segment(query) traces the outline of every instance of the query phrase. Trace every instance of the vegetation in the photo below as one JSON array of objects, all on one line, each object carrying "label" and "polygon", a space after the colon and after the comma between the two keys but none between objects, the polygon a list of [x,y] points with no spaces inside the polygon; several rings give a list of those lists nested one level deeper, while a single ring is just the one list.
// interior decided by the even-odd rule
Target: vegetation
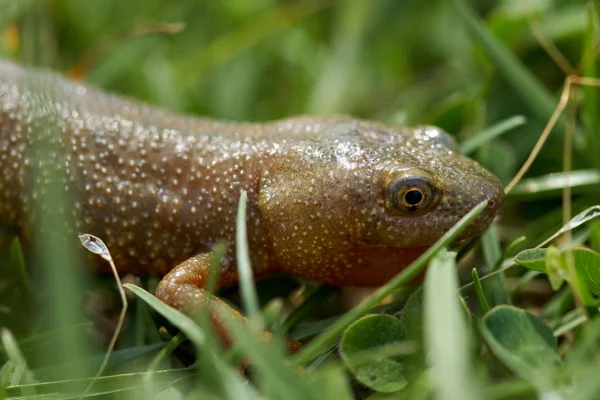
[{"label": "vegetation", "polygon": [[[193,320],[165,306],[150,295],[157,281],[126,279],[128,311],[114,351],[106,351],[121,310],[114,279],[71,270],[72,254],[47,243],[55,251],[45,260],[26,260],[17,240],[0,257],[0,398],[151,398],[304,399],[311,398],[430,399],[596,399],[600,397],[600,317],[597,310],[600,285],[600,223],[593,220],[600,213],[600,127],[597,53],[600,46],[600,5],[590,0],[545,0],[489,2],[481,0],[252,0],[127,0],[0,0],[0,56],[23,64],[50,67],[103,88],[183,112],[225,119],[262,121],[298,114],[347,114],[405,125],[433,124],[455,134],[464,151],[496,174],[510,189],[500,219],[468,249],[446,249],[453,238],[481,209],[477,208],[420,259],[354,309],[344,311],[340,291],[287,277],[258,282],[255,296],[250,279],[241,283],[242,296],[234,289],[222,294],[254,315],[247,327],[226,318],[237,344],[232,349],[221,349],[204,314]],[[283,336],[303,340],[306,346],[290,357],[283,352]],[[256,333],[264,326],[271,328],[276,339],[264,346]],[[87,247],[111,260],[101,243],[87,237]],[[531,155],[537,155],[521,181],[511,182]],[[407,286],[413,276],[426,269],[424,283]],[[539,138],[548,138],[538,154],[532,151]],[[239,374],[240,361],[249,362],[246,375]]]}]

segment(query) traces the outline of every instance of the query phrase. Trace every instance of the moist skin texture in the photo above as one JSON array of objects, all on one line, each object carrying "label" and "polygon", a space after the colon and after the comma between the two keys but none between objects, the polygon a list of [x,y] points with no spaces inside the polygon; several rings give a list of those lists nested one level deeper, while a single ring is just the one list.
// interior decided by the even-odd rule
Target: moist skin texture
[{"label": "moist skin texture", "polygon": [[[13,228],[31,245],[45,206],[44,188],[56,183],[73,204],[53,206],[52,211],[65,217],[61,234],[68,240],[77,241],[76,234],[89,233],[100,237],[107,245],[120,273],[166,275],[157,289],[157,296],[175,307],[184,308],[184,304],[203,304],[212,298],[204,289],[212,246],[223,240],[228,246],[218,286],[233,284],[237,281],[234,246],[237,205],[242,189],[248,192],[247,225],[252,266],[257,277],[279,272],[295,274],[333,286],[380,286],[404,268],[479,202],[488,200],[489,207],[461,237],[465,240],[485,229],[500,208],[504,192],[498,180],[476,162],[460,155],[451,136],[431,126],[407,128],[344,117],[300,117],[266,123],[233,123],[183,116],[108,94],[49,73],[30,70],[0,60],[0,224]],[[396,178],[416,175],[424,178],[433,192],[431,205],[415,212],[395,207],[389,192]]]}]

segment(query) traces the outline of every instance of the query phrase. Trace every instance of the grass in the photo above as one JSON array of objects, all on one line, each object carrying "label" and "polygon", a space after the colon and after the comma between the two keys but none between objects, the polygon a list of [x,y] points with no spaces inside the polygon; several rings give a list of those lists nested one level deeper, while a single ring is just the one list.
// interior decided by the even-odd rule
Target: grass
[{"label": "grass", "polygon": [[[422,257],[350,311],[343,310],[341,292],[288,277],[253,284],[247,257],[240,257],[240,291],[222,292],[229,300],[240,303],[256,324],[245,326],[223,316],[238,344],[228,350],[220,347],[204,314],[193,320],[153,298],[154,279],[128,280],[128,314],[113,352],[106,352],[121,310],[113,278],[71,273],[78,263],[71,248],[49,238],[44,243],[46,257],[30,261],[11,236],[0,260],[0,398],[60,399],[99,396],[103,398],[316,398],[425,399],[429,398],[524,399],[534,398],[599,399],[597,371],[600,364],[598,298],[600,261],[600,228],[597,205],[600,188],[600,120],[597,114],[598,51],[600,40],[600,11],[593,1],[518,2],[354,0],[303,1],[87,0],[0,0],[0,56],[28,65],[48,66],[110,90],[179,111],[218,118],[259,121],[306,113],[327,114],[343,113],[405,125],[435,124],[454,134],[465,152],[496,174],[506,186],[515,177],[544,131],[548,137],[522,178],[511,190],[499,220],[468,249],[456,253],[443,250],[466,223],[460,223]],[[284,336],[304,339],[306,345],[293,356],[284,354]],[[89,292],[113,305],[86,311],[82,307]],[[570,96],[562,96],[565,112],[548,126],[567,81]],[[274,340],[264,345],[259,334],[261,326],[273,327]],[[249,252],[242,225],[238,231],[238,253]],[[406,288],[412,278],[427,268],[425,283]],[[239,374],[239,360],[250,362],[247,375]],[[339,339],[346,348],[362,350],[340,356]],[[385,312],[399,317],[391,320],[370,315]],[[48,204],[55,204],[60,193],[49,192]],[[45,223],[54,224],[61,215],[49,214]],[[363,335],[376,326],[379,335]],[[239,221],[245,221],[242,198]],[[533,250],[541,244],[550,251]]]}]

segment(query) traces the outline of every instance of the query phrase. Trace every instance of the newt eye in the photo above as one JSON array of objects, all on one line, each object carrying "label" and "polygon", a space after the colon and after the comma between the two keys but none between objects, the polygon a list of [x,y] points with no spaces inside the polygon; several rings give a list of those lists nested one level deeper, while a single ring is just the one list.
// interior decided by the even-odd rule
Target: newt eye
[{"label": "newt eye", "polygon": [[393,178],[387,186],[386,201],[387,208],[398,212],[415,214],[419,214],[429,210],[436,201],[438,197],[438,193],[432,180],[425,175],[412,173],[409,171]]}]

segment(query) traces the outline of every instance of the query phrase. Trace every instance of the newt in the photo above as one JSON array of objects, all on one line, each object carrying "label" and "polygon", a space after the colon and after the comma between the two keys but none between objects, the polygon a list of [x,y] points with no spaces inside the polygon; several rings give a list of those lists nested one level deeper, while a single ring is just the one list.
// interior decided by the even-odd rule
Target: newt
[{"label": "newt", "polygon": [[[498,212],[503,201],[503,188],[498,179],[476,162],[460,154],[452,136],[434,126],[403,127],[348,117],[303,116],[264,123],[227,122],[182,115],[101,91],[50,72],[26,68],[0,60],[0,224],[9,226],[27,238],[36,222],[35,203],[39,196],[32,182],[43,183],[46,174],[32,176],[36,161],[28,152],[35,130],[50,123],[60,134],[45,139],[60,150],[43,168],[56,168],[64,174],[64,186],[74,203],[65,209],[73,223],[64,227],[64,234],[76,241],[76,233],[91,233],[105,242],[120,273],[164,275],[156,290],[157,297],[180,310],[187,304],[201,304],[212,297],[205,289],[212,247],[221,240],[229,244],[218,281],[219,288],[237,283],[235,236],[237,205],[242,190],[248,194],[247,219],[251,264],[257,279],[276,273],[292,274],[329,285],[373,287],[385,283],[425,251],[475,205],[487,199],[488,209],[460,236],[463,241],[484,231]],[[48,95],[42,95],[30,86],[43,87]]]}]

